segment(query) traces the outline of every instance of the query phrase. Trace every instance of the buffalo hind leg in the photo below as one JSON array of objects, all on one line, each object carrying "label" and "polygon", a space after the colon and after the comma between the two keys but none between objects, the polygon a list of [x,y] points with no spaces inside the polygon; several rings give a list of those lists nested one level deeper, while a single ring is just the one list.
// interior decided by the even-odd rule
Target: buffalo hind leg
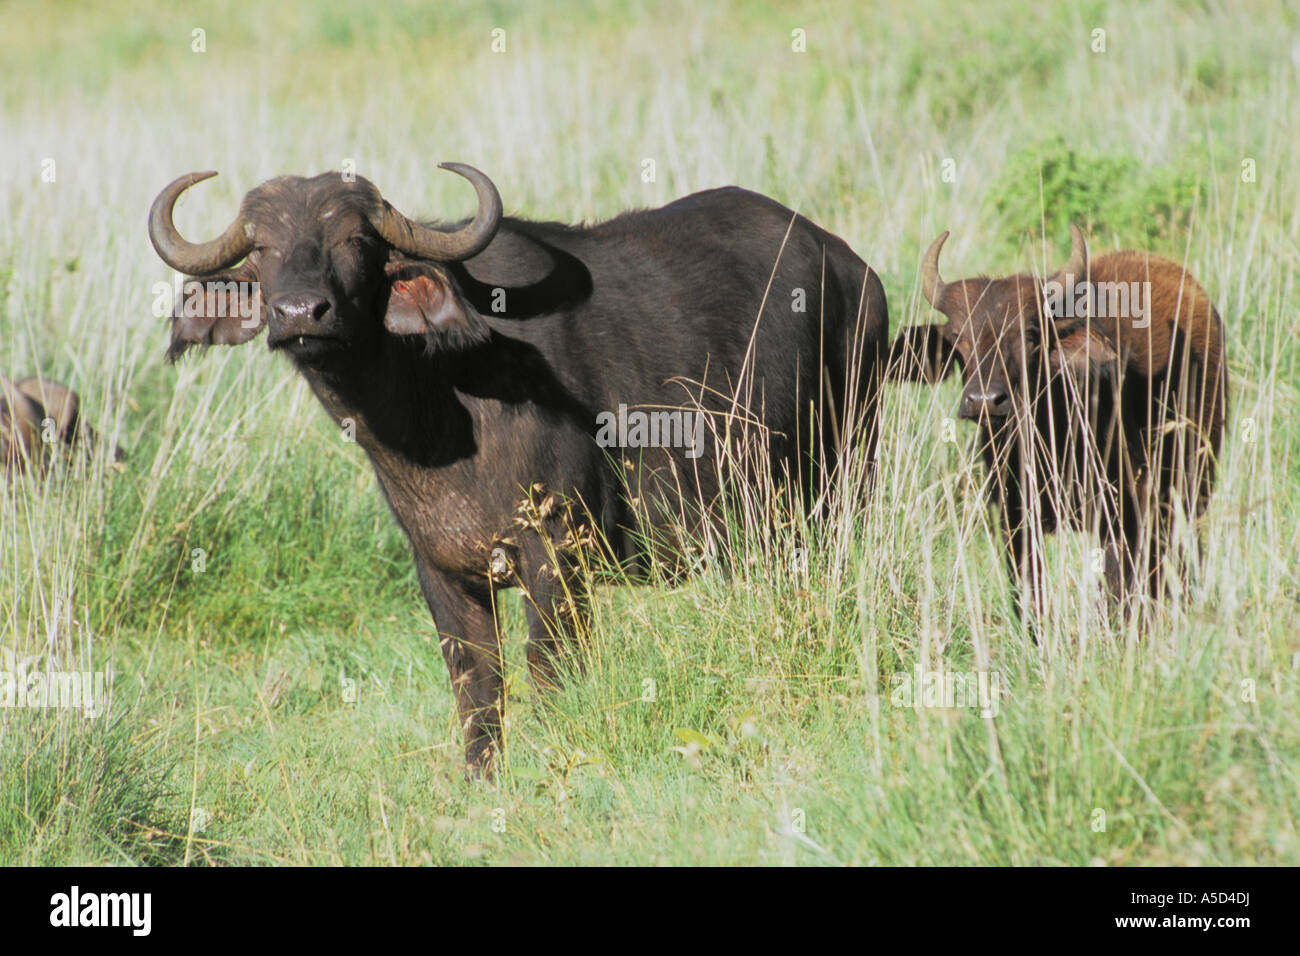
[{"label": "buffalo hind leg", "polygon": [[486,580],[481,585],[453,578],[431,569],[417,557],[417,571],[420,584],[434,621],[443,655],[447,665],[464,738],[466,769],[471,776],[491,777],[496,754],[500,746],[503,709],[503,684],[499,636],[493,611],[493,594]]},{"label": "buffalo hind leg", "polygon": [[1120,622],[1129,622],[1141,611],[1141,592],[1137,585],[1141,576],[1138,570],[1138,561],[1142,559],[1140,539],[1134,531],[1131,535],[1127,533],[1103,533],[1104,573],[1112,616],[1118,611]]},{"label": "buffalo hind leg", "polygon": [[1105,575],[1112,611],[1118,610],[1122,621],[1127,623],[1136,619],[1141,623],[1165,594],[1164,561],[1166,548],[1159,533],[1144,530],[1141,524],[1136,524],[1122,535],[1103,536]]},{"label": "buffalo hind leg", "polygon": [[562,686],[564,664],[582,661],[577,644],[589,621],[589,598],[585,575],[562,559],[558,563],[548,554],[532,560],[521,574],[525,612],[528,625],[527,656],[531,679],[539,691],[547,692],[557,690]]},{"label": "buffalo hind leg", "polygon": [[1042,570],[1032,534],[1022,516],[1007,508],[1003,513],[1006,521],[1005,540],[1005,556],[1009,573],[1013,607],[1019,620],[1031,627],[1035,643],[1041,643],[1039,631],[1041,626],[1043,597]]}]

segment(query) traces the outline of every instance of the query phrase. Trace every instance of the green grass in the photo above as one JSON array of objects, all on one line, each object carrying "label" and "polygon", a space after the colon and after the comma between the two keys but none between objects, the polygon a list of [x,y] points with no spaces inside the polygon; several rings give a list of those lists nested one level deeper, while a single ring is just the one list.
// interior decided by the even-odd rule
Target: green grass
[{"label": "green grass", "polygon": [[[252,11],[227,2],[184,14],[167,5],[12,4],[1,41],[0,371],[55,376],[81,391],[89,419],[130,456],[60,467],[45,484],[6,479],[0,497],[0,667],[114,672],[108,713],[0,708],[0,864],[487,863],[1300,864],[1296,825],[1300,759],[1300,483],[1295,214],[1300,202],[1294,10],[1265,3],[1231,6],[1006,3],[1000,11],[937,3],[645,5],[577,0],[559,6],[400,4],[360,13],[343,3]],[[179,205],[178,226],[195,239],[224,227],[244,190],[280,172],[314,173],[350,160],[410,215],[464,215],[473,199],[437,161],[463,159],[490,173],[513,213],[578,222],[732,181],[770,194],[840,234],[882,274],[895,326],[930,319],[915,285],[919,251],[947,228],[946,276],[1044,269],[1066,256],[1069,220],[1087,225],[1094,249],[1147,248],[1188,261],[1226,321],[1233,415],[1192,592],[1141,635],[1101,613],[1086,540],[1065,535],[1048,550],[1051,597],[1040,647],[1015,622],[969,430],[942,440],[956,389],[890,388],[878,488],[866,505],[849,489],[821,527],[733,520],[725,559],[685,582],[598,589],[585,669],[561,695],[543,700],[527,685],[519,598],[505,601],[509,673],[507,754],[495,785],[465,781],[451,691],[408,553],[359,449],[341,440],[301,381],[258,343],[165,365],[166,326],[150,315],[154,283],[171,279],[145,239],[144,214],[159,187],[188,169],[221,170]],[[918,666],[998,674],[997,714],[899,704],[896,688]],[[490,52],[492,28],[507,30],[507,53]],[[806,30],[808,53],[791,52],[792,29]],[[206,53],[191,51],[193,29],[206,30]],[[1097,27],[1107,29],[1106,53],[1090,49]],[[642,182],[642,159],[655,159],[656,181]]]}]

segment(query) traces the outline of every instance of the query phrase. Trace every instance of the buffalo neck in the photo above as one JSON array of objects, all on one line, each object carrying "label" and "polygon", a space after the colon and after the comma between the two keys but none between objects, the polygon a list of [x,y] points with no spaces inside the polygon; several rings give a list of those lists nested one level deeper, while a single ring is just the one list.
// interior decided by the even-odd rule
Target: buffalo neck
[{"label": "buffalo neck", "polygon": [[448,466],[474,455],[473,410],[456,388],[457,377],[449,355],[427,354],[420,339],[385,339],[373,353],[358,351],[348,355],[347,364],[337,369],[299,366],[305,379],[334,421],[354,433],[356,440],[381,469],[390,461],[430,469]]}]

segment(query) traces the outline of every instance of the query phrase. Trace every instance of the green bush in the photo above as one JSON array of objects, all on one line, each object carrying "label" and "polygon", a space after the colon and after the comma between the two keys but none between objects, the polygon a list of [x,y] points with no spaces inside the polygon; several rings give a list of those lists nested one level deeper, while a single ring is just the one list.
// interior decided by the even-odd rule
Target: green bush
[{"label": "green bush", "polygon": [[1078,223],[1088,234],[1115,237],[1122,245],[1146,249],[1171,248],[1188,227],[1197,196],[1198,180],[1180,165],[1149,165],[1130,153],[1103,153],[1071,146],[1059,135],[1012,154],[990,190],[988,202],[1003,228],[998,238],[1005,253],[1012,254],[1021,249],[1027,237],[1037,240],[1041,229],[1061,253],[1068,252],[1070,222]]}]

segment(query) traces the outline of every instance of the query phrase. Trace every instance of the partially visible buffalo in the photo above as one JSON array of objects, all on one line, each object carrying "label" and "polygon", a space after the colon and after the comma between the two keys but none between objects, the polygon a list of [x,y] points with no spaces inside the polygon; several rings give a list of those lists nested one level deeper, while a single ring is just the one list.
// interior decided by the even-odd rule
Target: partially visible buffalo
[{"label": "partially visible buffalo", "polygon": [[1192,520],[1203,514],[1211,494],[1228,404],[1222,323],[1206,292],[1180,264],[1142,252],[1116,252],[1090,261],[1083,233],[1073,225],[1070,262],[1047,280],[1027,275],[944,282],[937,261],[948,232],[931,244],[922,265],[922,294],[948,320],[944,323],[907,327],[892,344],[891,376],[937,383],[959,363],[963,377],[960,417],[978,422],[991,495],[1003,514],[1008,564],[1015,582],[1029,581],[1031,611],[1041,611],[1042,565],[1035,531],[1050,532],[1062,525],[1096,532],[1103,546],[1105,578],[1116,600],[1163,593],[1163,568],[1176,515]]},{"label": "partially visible buffalo", "polygon": [[499,192],[484,174],[466,165],[444,164],[474,184],[480,205],[473,219],[449,231],[413,222],[392,207],[369,181],[332,174],[272,179],[247,194],[234,221],[218,239],[193,245],[172,224],[172,206],[183,191],[214,173],[187,174],[163,189],[150,212],[150,236],[161,258],[185,275],[201,277],[171,325],[171,356],[194,344],[239,344],[268,329],[268,346],[289,356],[334,420],[352,428],[410,545],[455,691],[471,771],[487,772],[502,732],[503,687],[494,592],[518,585],[527,595],[530,676],[542,688],[558,684],[556,660],[587,611],[574,548],[595,536],[630,565],[647,558],[636,498],[663,539],[714,510],[724,487],[714,437],[761,436],[760,466],[779,481],[789,474],[806,501],[856,438],[875,455],[877,379],[888,346],[886,301],[879,280],[844,242],[772,200],[735,187],[712,190],[588,227],[503,218]]},{"label": "partially visible buffalo", "polygon": [[81,418],[79,396],[66,386],[53,380],[30,377],[12,381],[0,374],[0,469],[7,470],[44,472],[49,463],[51,450],[57,446],[66,449],[79,446],[88,452],[98,440],[94,432]]}]

